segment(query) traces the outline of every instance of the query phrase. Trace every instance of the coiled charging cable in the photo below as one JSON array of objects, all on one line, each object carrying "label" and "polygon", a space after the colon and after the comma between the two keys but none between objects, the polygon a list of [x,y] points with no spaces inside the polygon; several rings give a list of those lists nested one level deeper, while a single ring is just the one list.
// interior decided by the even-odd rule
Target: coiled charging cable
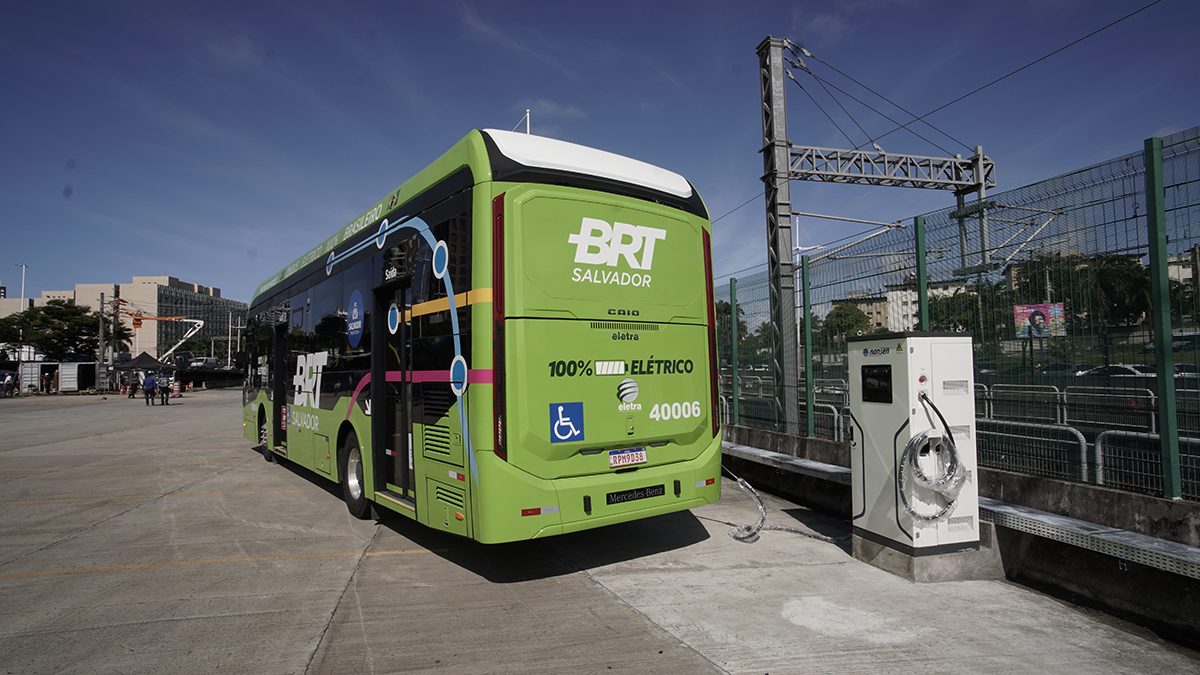
[{"label": "coiled charging cable", "polygon": [[755,501],[759,512],[759,518],[755,524],[734,526],[728,531],[729,536],[738,541],[749,543],[755,541],[759,538],[760,532],[765,530],[787,532],[797,534],[823,542],[839,544],[849,540],[849,535],[838,537],[831,537],[803,529],[778,525],[766,524],[767,516],[764,502],[756,490],[746,481],[737,476],[727,468],[722,467],[723,471],[736,481],[741,488]]},{"label": "coiled charging cable", "polygon": [[[918,398],[927,412],[931,410],[937,417],[945,431],[945,437],[940,445],[948,454],[945,468],[939,475],[931,477],[926,475],[919,466],[920,451],[929,441],[930,431],[924,431],[912,437],[906,445],[900,457],[897,478],[897,486],[901,502],[904,508],[914,519],[924,522],[934,522],[946,517],[952,510],[967,476],[965,469],[959,460],[952,432],[943,415],[925,392],[921,392]],[[909,502],[904,488],[906,471],[911,471],[913,483],[934,492],[942,497],[946,503],[933,513],[921,513],[915,510]]]}]

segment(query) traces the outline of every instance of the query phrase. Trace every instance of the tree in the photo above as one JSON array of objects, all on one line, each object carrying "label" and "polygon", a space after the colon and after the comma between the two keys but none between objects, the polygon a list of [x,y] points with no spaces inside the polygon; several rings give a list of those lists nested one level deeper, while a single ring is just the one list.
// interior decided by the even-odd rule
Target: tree
[{"label": "tree", "polygon": [[765,321],[757,325],[757,327],[744,339],[739,355],[740,362],[747,365],[759,365],[769,363],[773,349],[771,322]]},{"label": "tree", "polygon": [[1152,304],[1149,272],[1137,256],[1108,254],[1085,256],[1073,255],[1041,255],[1014,265],[1009,276],[1014,282],[1014,304],[1042,303],[1047,301],[1064,303],[1068,320],[1074,331],[1090,328],[1137,325],[1150,314]]},{"label": "tree", "polygon": [[[732,340],[731,333],[731,305],[728,301],[718,300],[715,304],[716,330],[716,340],[721,353],[721,360],[728,363],[730,356],[730,349]],[[744,307],[738,305],[738,344],[743,345],[748,332],[748,327],[744,319]]]},{"label": "tree", "polygon": [[[83,306],[79,306],[60,300],[51,300],[46,305],[37,307],[0,319],[0,342],[29,345],[39,351],[50,361],[61,361],[71,357],[96,358],[100,315]],[[118,322],[116,337],[120,347],[127,344],[131,336],[127,328]],[[113,338],[108,333],[111,328],[111,321],[106,321],[106,342]]]},{"label": "tree", "polygon": [[833,340],[844,339],[848,336],[855,335],[860,332],[865,333],[870,330],[870,319],[858,306],[847,303],[838,303],[833,306],[829,313],[825,316],[821,332],[826,339]]}]

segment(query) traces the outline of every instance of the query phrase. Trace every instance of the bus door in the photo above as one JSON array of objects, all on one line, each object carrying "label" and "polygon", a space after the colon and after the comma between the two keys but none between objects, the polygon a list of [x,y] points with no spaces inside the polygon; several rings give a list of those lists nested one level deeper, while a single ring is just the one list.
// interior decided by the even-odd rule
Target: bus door
[{"label": "bus door", "polygon": [[286,379],[289,373],[286,366],[287,358],[288,324],[284,321],[274,323],[274,338],[270,364],[268,369],[271,380],[272,402],[274,429],[272,437],[274,446],[286,446],[287,436],[287,404],[289,388]]},{"label": "bus door", "polygon": [[415,481],[412,452],[411,377],[411,308],[412,290],[409,276],[397,282],[377,289],[375,296],[376,334],[383,339],[373,340],[372,379],[372,412],[373,464],[376,490],[415,501]]}]

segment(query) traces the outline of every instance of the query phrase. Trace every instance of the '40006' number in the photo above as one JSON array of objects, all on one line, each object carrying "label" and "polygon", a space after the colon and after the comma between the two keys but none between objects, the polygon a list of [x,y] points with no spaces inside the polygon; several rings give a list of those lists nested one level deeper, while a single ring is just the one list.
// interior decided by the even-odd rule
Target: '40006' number
[{"label": "'40006' number", "polygon": [[649,414],[650,419],[660,421],[677,419],[698,418],[701,416],[701,405],[699,401],[685,402],[660,403],[653,406]]}]

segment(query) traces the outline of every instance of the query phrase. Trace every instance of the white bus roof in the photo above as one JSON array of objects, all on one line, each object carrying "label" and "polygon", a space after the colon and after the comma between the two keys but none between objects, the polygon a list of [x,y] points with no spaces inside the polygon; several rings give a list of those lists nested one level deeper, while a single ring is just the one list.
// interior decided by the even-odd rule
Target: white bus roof
[{"label": "white bus roof", "polygon": [[681,175],[641,161],[589,147],[545,137],[485,128],[484,132],[494,141],[499,151],[512,160],[526,166],[565,171],[610,179],[632,184],[667,193],[685,199],[692,197],[692,186]]}]

